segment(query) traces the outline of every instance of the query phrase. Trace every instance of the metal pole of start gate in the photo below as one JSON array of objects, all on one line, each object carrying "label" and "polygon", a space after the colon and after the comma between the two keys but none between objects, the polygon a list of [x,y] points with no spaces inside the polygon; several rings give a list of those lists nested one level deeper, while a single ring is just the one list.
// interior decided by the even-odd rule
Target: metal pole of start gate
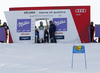
[{"label": "metal pole of start gate", "polygon": [[79,46],[75,46],[74,44],[72,52],[72,61],[71,68],[73,68],[73,60],[74,54],[78,54],[83,53],[84,54],[85,64],[85,69],[87,69],[86,56],[85,50],[85,46],[81,45]]}]

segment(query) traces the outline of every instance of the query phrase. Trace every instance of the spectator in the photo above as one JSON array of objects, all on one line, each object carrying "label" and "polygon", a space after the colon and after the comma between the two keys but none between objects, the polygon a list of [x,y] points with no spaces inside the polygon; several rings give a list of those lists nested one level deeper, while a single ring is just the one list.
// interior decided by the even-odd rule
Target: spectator
[{"label": "spectator", "polygon": [[99,36],[98,41],[100,44],[100,38]]},{"label": "spectator", "polygon": [[5,28],[6,34],[6,39],[7,39],[9,27],[8,27],[6,22],[5,21],[1,27]]},{"label": "spectator", "polygon": [[1,26],[1,19],[0,21],[0,28]]},{"label": "spectator", "polygon": [[49,34],[47,30],[47,29],[46,27],[44,34],[44,42],[47,43],[49,42]]},{"label": "spectator", "polygon": [[93,42],[94,36],[94,28],[93,24],[95,23],[91,22],[90,24],[91,28],[90,26],[91,36],[91,42]]},{"label": "spectator", "polygon": [[51,43],[58,43],[56,41],[55,34],[56,30],[56,26],[54,25],[52,21],[48,22],[50,23],[50,26],[49,31]]},{"label": "spectator", "polygon": [[37,27],[35,25],[35,43],[39,43],[39,33]]}]

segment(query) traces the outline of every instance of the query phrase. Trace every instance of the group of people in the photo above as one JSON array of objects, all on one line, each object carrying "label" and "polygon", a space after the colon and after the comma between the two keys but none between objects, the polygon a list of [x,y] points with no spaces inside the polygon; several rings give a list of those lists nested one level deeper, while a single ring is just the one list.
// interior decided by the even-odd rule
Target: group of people
[{"label": "group of people", "polygon": [[[5,30],[6,35],[6,39],[7,39],[9,27],[8,27],[6,22],[3,23],[3,25],[1,25],[1,19],[0,21],[0,27],[4,28]],[[0,41],[1,42],[3,43],[7,41],[8,40],[4,41]]]},{"label": "group of people", "polygon": [[[49,21],[50,24],[49,29],[49,31],[47,27],[45,29],[45,26],[43,26],[43,22],[41,20],[40,25],[38,28],[35,26],[35,43],[50,43],[48,42],[53,43],[57,43],[55,36],[56,28],[56,27],[53,23],[52,21]],[[93,29],[96,28],[92,25],[95,23],[91,22],[90,25],[90,30],[91,36],[90,34],[91,40],[91,42],[97,42],[95,38],[94,40],[94,35],[93,37],[94,33],[95,30]],[[9,27],[8,27],[6,22],[3,23],[3,25],[1,25],[1,19],[0,21],[0,27],[4,28],[5,29],[6,37],[7,39],[8,33]],[[99,37],[98,42],[100,42],[100,38]],[[0,42],[4,43],[2,42],[6,42],[4,41],[0,41]],[[49,40],[50,37],[50,42]]]},{"label": "group of people", "polygon": [[35,43],[49,43],[49,39],[50,37],[50,42],[53,43],[57,43],[55,36],[56,28],[56,26],[52,23],[54,22],[50,21],[48,22],[50,23],[49,30],[43,26],[43,22],[41,20],[40,25],[38,28],[35,26]]}]

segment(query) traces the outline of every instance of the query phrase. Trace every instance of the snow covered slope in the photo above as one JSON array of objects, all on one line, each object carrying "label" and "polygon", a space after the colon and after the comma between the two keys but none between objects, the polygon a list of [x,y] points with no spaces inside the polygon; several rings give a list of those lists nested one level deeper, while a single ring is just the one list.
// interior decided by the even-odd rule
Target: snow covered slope
[{"label": "snow covered slope", "polygon": [[[98,43],[94,43],[84,44],[86,49],[87,68],[86,70],[85,68],[84,55],[82,54],[74,54],[74,65],[73,69],[71,68],[72,54],[72,50],[73,44],[20,44],[16,43],[14,44],[4,44],[0,43],[0,73],[100,73],[100,44]],[[79,45],[81,44],[76,44]]]}]

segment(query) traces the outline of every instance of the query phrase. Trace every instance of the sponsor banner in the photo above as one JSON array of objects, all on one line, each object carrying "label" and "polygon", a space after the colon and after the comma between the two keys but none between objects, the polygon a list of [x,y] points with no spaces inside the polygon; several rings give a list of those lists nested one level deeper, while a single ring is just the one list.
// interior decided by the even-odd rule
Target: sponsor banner
[{"label": "sponsor banner", "polygon": [[31,19],[17,19],[17,32],[31,32]]},{"label": "sponsor banner", "polygon": [[95,37],[100,37],[100,25],[95,25]]},{"label": "sponsor banner", "polygon": [[21,36],[20,35],[19,40],[31,40],[31,36]]},{"label": "sponsor banner", "polygon": [[6,41],[5,29],[0,27],[0,41]]},{"label": "sponsor banner", "polygon": [[[16,26],[15,24],[17,23],[13,22],[17,20],[15,19],[21,19],[25,18],[27,19],[31,19],[32,24],[34,24],[36,18],[37,19],[45,19],[45,18],[47,19],[48,17],[48,20],[53,20],[54,22],[52,23],[56,24],[57,32],[59,31],[63,31],[62,32],[65,38],[63,41],[63,42],[67,41],[65,42],[73,42],[74,40],[78,42],[82,42],[84,41],[85,43],[89,43],[89,38],[88,27],[90,27],[90,6],[60,6],[56,7],[22,7],[12,8],[8,9],[10,10],[9,12],[5,12],[5,13],[9,27]],[[10,28],[11,32],[11,35],[12,37],[9,37],[12,38],[13,37],[13,40],[15,42],[17,42],[19,39],[16,40],[15,36],[16,38],[15,33],[16,33],[15,30],[17,27],[13,27],[14,28]],[[20,30],[16,32],[22,32],[24,33],[25,30],[22,30],[24,31],[17,29]],[[34,31],[30,30],[31,31],[30,34],[31,36],[31,33]],[[62,42],[62,40],[60,41],[59,39],[58,42]],[[16,34],[20,36],[22,35],[19,35],[19,33]],[[31,27],[33,30],[32,26],[31,24]],[[77,38],[77,40],[74,39]],[[15,15],[16,13],[16,17]],[[74,34],[74,38],[73,36]],[[10,40],[12,39],[10,39],[8,39]],[[13,11],[15,12],[12,12]],[[13,17],[10,17],[11,16]]]},{"label": "sponsor banner", "polygon": [[76,24],[77,31],[79,35],[81,42],[85,41],[83,42],[88,43],[90,42],[89,37],[88,27],[90,27],[90,13],[91,9],[90,11],[90,6],[77,6],[72,8],[71,7],[71,12],[74,20],[75,26]]},{"label": "sponsor banner", "polygon": [[67,31],[67,18],[53,18],[53,22],[56,26],[56,31]]},{"label": "sponsor banner", "polygon": [[56,35],[55,38],[58,39],[64,39],[64,35]]},{"label": "sponsor banner", "polygon": [[85,47],[83,46],[73,46],[73,53],[85,53]]},{"label": "sponsor banner", "polygon": [[79,9],[78,8],[74,10],[76,11],[74,12],[79,13],[86,13],[87,10],[85,8]]}]

